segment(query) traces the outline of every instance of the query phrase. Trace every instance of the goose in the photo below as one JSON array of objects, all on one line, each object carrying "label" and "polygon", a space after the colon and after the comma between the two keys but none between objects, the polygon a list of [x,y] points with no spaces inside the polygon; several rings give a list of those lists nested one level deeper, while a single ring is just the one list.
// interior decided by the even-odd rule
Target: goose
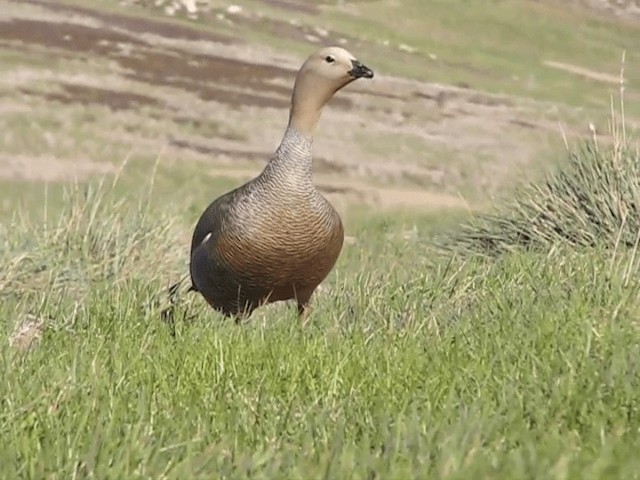
[{"label": "goose", "polygon": [[318,286],[332,270],[342,250],[344,231],[340,215],[314,185],[312,175],[312,150],[313,134],[325,105],[337,91],[359,78],[372,79],[375,73],[342,47],[329,46],[318,50],[308,57],[297,73],[291,99],[288,124],[278,147],[258,176],[216,199],[203,211],[193,231],[190,254],[190,291],[199,292],[211,307],[226,317],[235,317],[237,323],[249,317],[256,308],[272,302],[295,300],[300,318],[307,319],[311,297]]}]

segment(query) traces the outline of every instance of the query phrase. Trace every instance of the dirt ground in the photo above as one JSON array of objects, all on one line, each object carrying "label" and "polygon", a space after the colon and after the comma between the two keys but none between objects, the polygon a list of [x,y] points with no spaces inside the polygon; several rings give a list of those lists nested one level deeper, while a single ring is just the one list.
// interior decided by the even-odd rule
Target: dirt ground
[{"label": "dirt ground", "polygon": [[636,21],[640,20],[640,0],[572,0],[575,2],[584,7],[612,14],[622,19],[630,21]]},{"label": "dirt ground", "polygon": [[[42,128],[53,146],[62,143],[58,137],[71,134],[60,127],[79,107],[100,108],[100,121],[91,133],[114,145],[164,152],[170,162],[199,162],[204,173],[213,176],[249,177],[258,173],[278,143],[286,123],[290,92],[296,69],[304,58],[283,54],[264,45],[254,45],[223,34],[214,34],[162,19],[102,11],[39,0],[12,2],[0,0],[0,48],[22,59],[0,72],[0,110],[37,118],[33,105],[41,105],[49,116],[55,116],[58,127]],[[470,207],[460,192],[489,196],[514,180],[554,143],[560,141],[556,106],[486,94],[469,89],[394,78],[378,71],[373,81],[357,81],[338,94],[323,114],[315,139],[315,175],[322,190],[345,200],[387,206]],[[90,152],[68,150],[67,157],[46,162],[47,155],[14,155],[0,151],[0,174],[6,178],[52,180],[108,171]],[[298,28],[281,26],[281,35],[302,35]],[[301,8],[299,3],[279,2],[280,8]],[[376,70],[374,58],[360,58]],[[336,34],[353,52],[349,39]]]}]

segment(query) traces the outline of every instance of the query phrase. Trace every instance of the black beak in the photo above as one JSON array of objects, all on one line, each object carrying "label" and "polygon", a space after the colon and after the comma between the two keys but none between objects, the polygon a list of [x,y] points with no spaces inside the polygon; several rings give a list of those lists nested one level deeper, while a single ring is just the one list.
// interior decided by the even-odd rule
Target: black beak
[{"label": "black beak", "polygon": [[356,60],[352,60],[352,69],[348,73],[351,77],[355,79],[360,78],[373,78],[374,72],[369,68]]}]

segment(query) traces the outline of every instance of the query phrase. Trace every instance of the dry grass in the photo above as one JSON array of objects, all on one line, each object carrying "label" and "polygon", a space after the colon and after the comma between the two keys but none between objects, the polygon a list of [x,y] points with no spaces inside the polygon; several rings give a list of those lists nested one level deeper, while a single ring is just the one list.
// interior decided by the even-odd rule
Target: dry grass
[{"label": "dry grass", "polygon": [[[117,175],[81,186],[77,184],[64,190],[62,201],[54,199],[56,215],[49,216],[48,198],[43,206],[42,216],[18,212],[11,221],[0,225],[0,261],[5,266],[0,273],[0,295],[5,298],[21,299],[26,302],[66,300],[80,303],[95,284],[106,283],[114,287],[144,267],[149,279],[167,274],[167,270],[176,272],[178,255],[175,248],[179,235],[172,217],[158,209],[150,215],[153,176],[149,182],[148,194],[136,202],[118,196],[117,184],[119,179]],[[162,257],[163,263],[154,260]],[[37,310],[32,302],[32,311]]]},{"label": "dry grass", "polygon": [[601,142],[594,128],[592,138],[572,149],[567,145],[569,160],[555,172],[548,174],[544,182],[529,183],[516,190],[515,197],[499,207],[496,212],[475,217],[451,236],[446,236],[438,242],[440,248],[449,251],[495,255],[520,249],[546,250],[553,246],[624,248],[637,249],[640,238],[640,155],[638,144],[625,123],[624,81],[621,73],[619,102],[617,108],[612,98],[609,128],[611,142]]}]

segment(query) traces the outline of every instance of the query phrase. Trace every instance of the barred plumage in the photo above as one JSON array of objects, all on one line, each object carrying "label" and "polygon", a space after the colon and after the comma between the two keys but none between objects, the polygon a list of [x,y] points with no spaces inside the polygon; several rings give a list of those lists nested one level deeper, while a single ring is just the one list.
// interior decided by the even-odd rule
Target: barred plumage
[{"label": "barred plumage", "polygon": [[335,265],[343,244],[344,234],[342,222],[337,212],[314,186],[312,176],[312,133],[323,106],[335,91],[359,77],[371,78],[373,73],[354,59],[350,53],[338,47],[328,47],[317,52],[306,61],[296,78],[289,124],[280,145],[259,176],[215,200],[200,217],[192,236],[190,269],[193,289],[200,292],[211,306],[227,316],[248,317],[255,308],[265,303],[293,299],[297,300],[299,312],[303,314],[314,291]]}]

